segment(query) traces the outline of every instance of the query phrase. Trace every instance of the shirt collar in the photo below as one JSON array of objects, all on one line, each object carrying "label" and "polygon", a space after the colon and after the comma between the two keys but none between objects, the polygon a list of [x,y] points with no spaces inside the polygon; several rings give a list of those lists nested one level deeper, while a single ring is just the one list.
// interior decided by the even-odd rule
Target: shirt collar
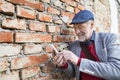
[{"label": "shirt collar", "polygon": [[95,31],[93,31],[90,41],[95,41]]}]

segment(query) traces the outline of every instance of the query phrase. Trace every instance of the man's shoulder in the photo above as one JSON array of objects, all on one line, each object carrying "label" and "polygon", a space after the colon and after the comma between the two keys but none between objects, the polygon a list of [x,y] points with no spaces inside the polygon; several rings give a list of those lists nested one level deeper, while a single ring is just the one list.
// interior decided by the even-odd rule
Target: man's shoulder
[{"label": "man's shoulder", "polygon": [[68,48],[69,48],[69,50],[73,51],[79,48],[80,46],[79,40],[76,40],[70,44]]},{"label": "man's shoulder", "polygon": [[96,35],[102,38],[108,38],[112,37],[116,37],[118,36],[114,33],[110,33],[100,32],[96,32]]}]

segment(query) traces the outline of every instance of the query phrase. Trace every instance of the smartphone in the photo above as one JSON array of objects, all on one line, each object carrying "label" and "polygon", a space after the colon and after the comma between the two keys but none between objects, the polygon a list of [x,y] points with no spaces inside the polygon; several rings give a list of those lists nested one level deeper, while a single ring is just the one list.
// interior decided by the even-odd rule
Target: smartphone
[{"label": "smartphone", "polygon": [[60,53],[58,51],[53,44],[49,44],[51,47],[55,52],[55,54]]}]

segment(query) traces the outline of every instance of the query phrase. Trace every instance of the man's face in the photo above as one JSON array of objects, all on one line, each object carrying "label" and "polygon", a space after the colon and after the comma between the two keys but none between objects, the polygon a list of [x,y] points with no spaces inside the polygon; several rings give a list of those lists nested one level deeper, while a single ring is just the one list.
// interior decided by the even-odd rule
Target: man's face
[{"label": "man's face", "polygon": [[92,31],[93,29],[91,23],[91,21],[83,23],[75,24],[74,25],[75,32],[80,42],[84,42],[89,40],[90,39],[92,35]]}]

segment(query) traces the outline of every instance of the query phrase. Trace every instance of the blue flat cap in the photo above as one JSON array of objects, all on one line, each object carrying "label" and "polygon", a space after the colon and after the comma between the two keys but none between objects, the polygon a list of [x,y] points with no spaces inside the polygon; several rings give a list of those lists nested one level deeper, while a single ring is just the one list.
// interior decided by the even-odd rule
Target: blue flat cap
[{"label": "blue flat cap", "polygon": [[73,18],[71,23],[69,24],[74,24],[86,22],[90,20],[94,20],[94,16],[93,13],[87,10],[83,10],[79,12],[78,12]]}]

